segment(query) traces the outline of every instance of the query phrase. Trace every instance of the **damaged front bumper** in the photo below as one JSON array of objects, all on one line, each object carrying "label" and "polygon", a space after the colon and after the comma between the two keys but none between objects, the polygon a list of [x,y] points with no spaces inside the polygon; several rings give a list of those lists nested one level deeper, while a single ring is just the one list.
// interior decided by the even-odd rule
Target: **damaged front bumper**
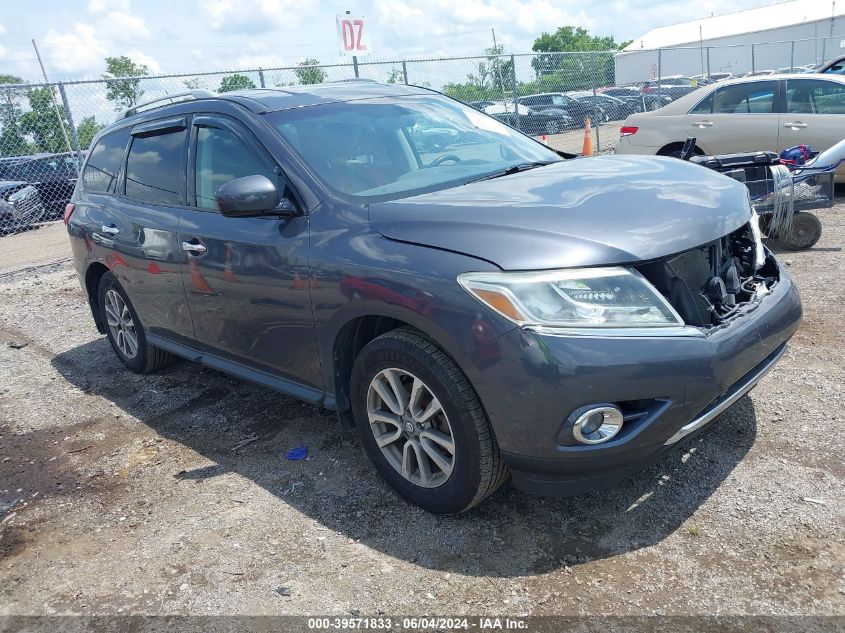
[{"label": "damaged front bumper", "polygon": [[[750,390],[785,352],[786,343],[800,324],[801,306],[798,292],[786,270],[778,264],[779,282],[746,314],[705,333],[696,328],[696,336],[583,336],[550,335],[516,329],[493,342],[499,361],[467,368],[489,417],[516,486],[527,491],[557,497],[605,487],[651,464],[684,439],[695,435]],[[573,444],[567,440],[567,425],[574,411],[600,402],[620,406],[627,419],[618,435],[606,443],[594,445]],[[490,359],[489,350],[478,353]]]}]

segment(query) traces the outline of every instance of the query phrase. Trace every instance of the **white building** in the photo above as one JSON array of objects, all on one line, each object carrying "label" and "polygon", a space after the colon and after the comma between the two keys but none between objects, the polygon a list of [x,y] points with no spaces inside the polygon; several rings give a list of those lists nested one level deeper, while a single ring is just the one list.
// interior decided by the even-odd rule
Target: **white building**
[{"label": "white building", "polygon": [[752,71],[785,69],[820,63],[834,57],[845,54],[845,0],[793,0],[759,8],[716,16],[654,29],[634,41],[615,57],[616,83],[620,85],[636,82],[679,74],[687,76],[724,72],[740,74]]}]

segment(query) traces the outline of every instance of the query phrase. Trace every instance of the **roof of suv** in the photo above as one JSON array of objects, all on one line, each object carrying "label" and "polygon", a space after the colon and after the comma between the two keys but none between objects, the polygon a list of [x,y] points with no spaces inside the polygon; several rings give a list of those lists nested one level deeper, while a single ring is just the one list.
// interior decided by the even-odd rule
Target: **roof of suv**
[{"label": "roof of suv", "polygon": [[[386,84],[364,79],[278,88],[263,88],[229,92],[202,97],[197,100],[223,100],[237,103],[258,114],[294,108],[362,99],[430,94],[430,90],[415,86],[407,86],[403,84]],[[167,97],[162,97],[161,105],[148,104],[150,107],[131,114],[127,119],[139,117],[155,110],[177,104],[166,102]]]}]

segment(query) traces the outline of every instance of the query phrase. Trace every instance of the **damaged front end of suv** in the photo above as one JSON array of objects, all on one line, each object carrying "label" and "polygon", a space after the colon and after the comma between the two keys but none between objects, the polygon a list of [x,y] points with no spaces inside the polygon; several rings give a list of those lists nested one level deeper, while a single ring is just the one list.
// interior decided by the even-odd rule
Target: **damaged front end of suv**
[{"label": "damaged front end of suv", "polygon": [[763,246],[756,212],[752,216],[747,224],[729,234],[702,245],[671,256],[637,266],[637,270],[668,299],[685,324],[707,329],[722,326],[756,308],[762,298],[768,295],[781,278],[776,260]]}]

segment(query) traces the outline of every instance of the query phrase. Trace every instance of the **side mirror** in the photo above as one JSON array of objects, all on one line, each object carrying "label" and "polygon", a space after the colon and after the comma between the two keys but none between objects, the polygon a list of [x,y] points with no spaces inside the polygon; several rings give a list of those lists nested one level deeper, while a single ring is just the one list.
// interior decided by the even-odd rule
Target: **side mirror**
[{"label": "side mirror", "polygon": [[261,175],[252,175],[232,180],[222,185],[215,194],[216,201],[221,214],[228,217],[249,217],[265,215],[276,215],[288,217],[296,214],[296,209],[294,203],[285,197],[281,199],[275,186],[271,180]]}]

